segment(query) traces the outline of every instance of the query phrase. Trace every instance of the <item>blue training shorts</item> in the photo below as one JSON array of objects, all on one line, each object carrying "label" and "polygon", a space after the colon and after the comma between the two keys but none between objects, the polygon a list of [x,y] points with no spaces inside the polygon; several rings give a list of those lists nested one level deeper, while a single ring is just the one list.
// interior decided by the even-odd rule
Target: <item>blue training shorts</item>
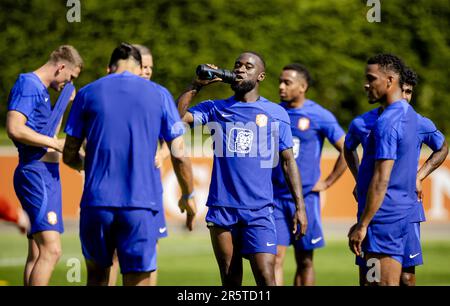
[{"label": "blue training shorts", "polygon": [[19,164],[14,173],[14,186],[16,194],[24,210],[28,215],[30,220],[31,226],[27,237],[31,238],[33,234],[44,231],[56,231],[63,234],[64,228],[62,214],[62,200],[60,179],[59,170],[59,163],[54,163],[42,162],[37,160],[26,164]]},{"label": "blue training shorts", "polygon": [[235,247],[241,248],[241,254],[246,255],[258,253],[268,253],[276,255],[276,230],[273,215],[273,205],[269,204],[259,209],[241,209],[226,207],[210,206],[206,217],[207,227],[219,227],[230,231],[236,244]]},{"label": "blue training shorts", "polygon": [[318,192],[310,192],[304,196],[305,205],[308,224],[306,235],[297,240],[292,232],[293,226],[293,217],[296,210],[294,200],[275,199],[275,204],[274,213],[277,235],[277,244],[285,246],[294,245],[294,248],[300,250],[311,250],[325,246],[321,220],[321,215],[320,196]]},{"label": "blue training shorts", "polygon": [[112,265],[112,259],[114,251],[116,248],[122,274],[137,272],[149,272],[156,269],[156,261],[153,257],[156,251],[156,244],[157,240],[155,226],[155,212],[149,209],[131,208],[101,207],[82,207],[80,215],[80,238],[82,247],[82,251],[85,258],[94,262],[101,267],[106,268]]}]

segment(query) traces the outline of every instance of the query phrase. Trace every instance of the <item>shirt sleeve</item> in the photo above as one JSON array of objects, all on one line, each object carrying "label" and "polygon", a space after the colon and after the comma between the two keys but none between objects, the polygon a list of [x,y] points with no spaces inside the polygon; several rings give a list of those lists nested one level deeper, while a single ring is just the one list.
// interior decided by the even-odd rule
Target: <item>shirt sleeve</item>
[{"label": "shirt sleeve", "polygon": [[162,91],[162,97],[164,101],[163,105],[164,105],[162,125],[159,137],[160,139],[164,139],[167,142],[169,142],[185,133],[186,129],[183,122],[181,120],[173,98],[171,94],[167,91]]},{"label": "shirt sleeve", "polygon": [[346,148],[353,151],[354,150],[358,147],[361,142],[357,132],[356,126],[354,121],[352,121],[349,127],[348,133],[346,134],[345,139],[345,143],[344,143]]},{"label": "shirt sleeve", "polygon": [[23,114],[28,118],[34,110],[37,103],[43,98],[37,90],[33,90],[32,84],[27,84],[28,80],[20,76],[11,90],[8,99],[8,111],[17,111]]},{"label": "shirt sleeve", "polygon": [[445,136],[439,131],[431,120],[425,117],[421,116],[419,125],[420,127],[419,131],[419,135],[421,142],[426,144],[428,147],[434,151],[441,149],[443,145],[445,140]]},{"label": "shirt sleeve", "polygon": [[331,142],[329,143],[335,144],[339,139],[345,135],[345,133],[337,121],[334,115],[330,112],[325,110],[323,114],[323,117],[320,123],[320,127],[321,133]]},{"label": "shirt sleeve", "polygon": [[292,134],[290,126],[290,123],[286,123],[285,121],[280,121],[279,124],[279,152],[280,152],[293,147],[293,143]]},{"label": "shirt sleeve", "polygon": [[80,139],[85,139],[85,121],[83,113],[84,99],[84,91],[80,90],[77,94],[71,108],[66,125],[65,129],[65,133],[73,137]]},{"label": "shirt sleeve", "polygon": [[190,108],[187,110],[193,115],[194,119],[194,120],[192,124],[193,126],[204,125],[210,121],[212,120],[212,115],[214,108],[214,103],[212,100],[208,100],[202,102],[197,105]]},{"label": "shirt sleeve", "polygon": [[376,145],[375,159],[380,160],[380,159],[391,160],[397,160],[397,150],[398,142],[399,138],[398,129],[395,125],[387,120],[378,120],[375,129],[375,147]]}]

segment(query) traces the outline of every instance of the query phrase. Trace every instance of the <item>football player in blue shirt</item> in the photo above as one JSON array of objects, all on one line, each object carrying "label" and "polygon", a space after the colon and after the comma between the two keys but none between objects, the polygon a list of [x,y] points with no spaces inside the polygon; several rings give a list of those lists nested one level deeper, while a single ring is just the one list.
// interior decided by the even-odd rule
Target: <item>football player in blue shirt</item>
[{"label": "football player in blue shirt", "polygon": [[249,259],[257,285],[276,285],[274,271],[277,239],[273,215],[273,193],[271,177],[272,169],[278,162],[279,158],[296,206],[291,230],[299,234],[305,234],[307,222],[301,188],[301,180],[292,150],[293,145],[288,113],[282,108],[259,95],[259,87],[265,76],[265,63],[261,56],[253,52],[244,52],[236,59],[233,72],[238,76],[231,86],[235,96],[222,100],[207,100],[187,110],[192,99],[203,86],[216,82],[222,79],[204,80],[196,78],[191,86],[178,98],[178,109],[183,120],[193,125],[206,125],[213,131],[214,153],[213,171],[207,203],[208,211],[206,218],[214,251],[221,275],[222,284],[226,286],[238,286],[242,284],[242,257]]},{"label": "football player in blue shirt", "polygon": [[[63,231],[61,188],[59,172],[60,153],[63,149],[65,139],[58,139],[57,136],[63,115],[74,90],[73,84],[66,84],[78,77],[84,63],[78,52],[74,47],[67,45],[62,45],[52,52],[48,62],[33,72],[20,74],[9,95],[6,128],[9,137],[14,141],[19,153],[19,164],[14,173],[14,187],[18,198],[23,208],[30,218],[31,227],[28,233],[28,254],[24,274],[24,285],[47,285],[61,254],[60,235]],[[49,87],[57,91],[63,90],[53,108],[48,90]]]},{"label": "football player in blue shirt", "polygon": [[[374,143],[374,166],[363,210],[356,224],[349,231],[349,247],[358,257],[365,253],[365,259],[369,262],[378,261],[379,275],[375,274],[375,278],[367,281],[382,285],[399,285],[408,228],[417,203],[416,185],[417,159],[417,150],[410,150],[417,147],[418,115],[403,97],[402,92],[402,84],[405,65],[398,57],[388,54],[380,54],[369,59],[366,71],[366,81],[365,87],[370,103],[378,102],[383,107],[383,111],[378,118],[372,131]],[[366,177],[371,173],[360,173]],[[358,202],[364,202],[361,196]]]},{"label": "football player in blue shirt", "polygon": [[86,140],[86,154],[84,166],[86,179],[81,203],[80,224],[80,237],[88,271],[88,285],[107,285],[114,250],[117,250],[124,285],[149,285],[150,272],[154,269],[152,260],[156,245],[155,216],[161,211],[162,189],[159,171],[154,164],[159,134],[171,145],[173,166],[179,180],[183,195],[179,205],[182,212],[187,211],[187,225],[191,231],[196,210],[194,199],[185,197],[193,192],[191,160],[183,156],[184,144],[182,136],[185,132],[172,97],[164,87],[140,77],[141,71],[141,57],[139,51],[129,44],[123,43],[112,52],[111,61],[117,60],[117,68],[115,72],[89,84],[79,91],[72,107],[65,131],[68,134],[63,153],[64,162],[76,169],[83,169],[83,162],[78,152],[85,138]]},{"label": "football player in blue shirt", "polygon": [[[422,181],[438,167],[442,164],[445,159],[448,152],[448,147],[444,137],[436,128],[430,120],[418,114],[419,123],[417,151],[417,160],[420,156],[420,150],[423,142],[434,151],[419,170],[417,174],[416,190],[418,195],[417,218],[410,221],[402,267],[401,281],[399,285],[410,286],[415,285],[415,266],[423,263],[421,252],[420,239],[420,222],[425,221],[425,217],[421,203],[421,191]],[[367,193],[368,181],[364,182],[362,179],[367,176],[358,174],[373,172],[374,156],[373,140],[370,136],[378,116],[382,113],[382,108],[380,107],[359,116],[352,121],[346,138],[344,151],[347,162],[357,183],[358,194],[363,195]],[[405,68],[403,75],[404,81],[402,88],[403,98],[410,102],[414,86],[417,84],[417,76],[410,68]],[[359,266],[359,273],[360,285],[366,285],[366,263],[361,257],[357,257],[356,262]],[[361,143],[363,150],[363,156],[360,166],[356,148]],[[358,207],[359,215],[363,208]],[[358,197],[355,193],[355,198],[358,202]]]},{"label": "football player in blue shirt", "polygon": [[[333,114],[315,102],[306,98],[305,95],[311,83],[311,77],[305,66],[298,64],[291,64],[284,67],[280,77],[279,94],[280,92],[281,105],[287,112],[290,118],[292,132],[294,143],[294,154],[302,179],[302,187],[308,221],[307,235],[296,241],[290,230],[292,226],[292,216],[295,210],[295,204],[292,200],[291,194],[286,184],[281,166],[274,169],[272,179],[274,190],[275,208],[274,213],[277,230],[277,251],[275,271],[277,285],[283,285],[283,264],[287,247],[292,244],[294,245],[297,267],[293,285],[314,285],[313,250],[325,246],[322,228],[321,217],[320,192],[332,186],[345,170],[346,166],[343,154],[344,133]],[[332,171],[324,181],[320,180],[320,162],[323,145],[325,138],[335,147],[339,154]]]},{"label": "football player in blue shirt", "polygon": [[[167,227],[163,207],[163,203],[160,203],[161,207],[161,211],[156,216],[156,224],[155,228],[157,236],[156,250],[152,259],[152,270],[150,274],[150,286],[157,286],[157,257],[159,250],[159,239],[167,237],[168,235]],[[142,62],[142,68],[140,76],[147,80],[151,79],[153,72],[153,57],[150,50],[145,46],[137,44],[133,44],[134,47],[140,51]],[[158,169],[162,167],[164,160],[170,157],[170,151],[166,143],[160,137],[159,142],[160,146],[157,151],[155,158],[155,164]],[[117,252],[114,252],[113,259],[113,263],[110,269],[109,286],[115,286],[117,282],[117,277],[119,265],[117,256]],[[107,70],[108,74],[116,71],[117,67],[117,61],[115,60],[109,62]]]}]

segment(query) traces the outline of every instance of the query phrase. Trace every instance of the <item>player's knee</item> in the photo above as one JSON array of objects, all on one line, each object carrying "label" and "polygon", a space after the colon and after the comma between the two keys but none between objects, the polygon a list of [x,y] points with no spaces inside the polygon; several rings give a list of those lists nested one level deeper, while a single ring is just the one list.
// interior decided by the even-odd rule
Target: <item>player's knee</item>
[{"label": "player's knee", "polygon": [[284,262],[284,256],[279,254],[277,254],[275,258],[275,268],[279,268],[283,266]]},{"label": "player's knee", "polygon": [[313,267],[313,262],[312,258],[307,257],[303,257],[298,260],[298,268],[303,270],[304,269],[308,269]]},{"label": "player's knee", "polygon": [[40,250],[41,255],[39,256],[42,256],[47,259],[51,261],[57,262],[60,258],[62,255],[62,250],[60,246],[52,244],[44,247]]},{"label": "player's knee", "polygon": [[400,285],[403,286],[415,286],[415,275],[410,273],[403,273],[401,274]]}]

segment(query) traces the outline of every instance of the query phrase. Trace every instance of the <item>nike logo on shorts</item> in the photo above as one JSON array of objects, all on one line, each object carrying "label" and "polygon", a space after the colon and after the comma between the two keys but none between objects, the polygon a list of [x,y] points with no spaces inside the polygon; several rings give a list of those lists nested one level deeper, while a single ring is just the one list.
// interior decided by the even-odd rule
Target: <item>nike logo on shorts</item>
[{"label": "nike logo on shorts", "polygon": [[315,244],[322,240],[322,237],[317,237],[319,238],[312,239],[311,242],[313,244]]},{"label": "nike logo on shorts", "polygon": [[159,228],[159,231],[161,234],[165,232],[166,231],[166,227],[162,227],[164,228]]},{"label": "nike logo on shorts", "polygon": [[412,259],[418,256],[420,253],[417,253],[413,255],[411,254],[410,253],[409,258]]},{"label": "nike logo on shorts", "polygon": [[276,244],[274,243],[268,243],[267,241],[266,245],[269,247],[273,246]]}]

